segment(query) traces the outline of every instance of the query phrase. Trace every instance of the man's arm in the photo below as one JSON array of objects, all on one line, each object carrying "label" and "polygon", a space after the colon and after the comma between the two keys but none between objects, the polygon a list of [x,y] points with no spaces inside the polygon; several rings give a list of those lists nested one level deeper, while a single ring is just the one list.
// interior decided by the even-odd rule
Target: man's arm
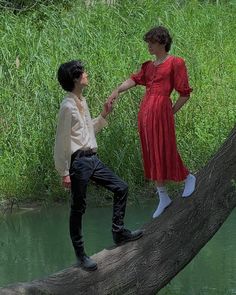
[{"label": "man's arm", "polygon": [[60,110],[59,114],[58,121],[56,136],[54,151],[54,155],[55,165],[56,169],[62,178],[62,180],[63,186],[67,188],[70,187],[70,180],[69,171],[70,163],[71,151],[70,153],[71,145],[71,109],[67,106],[63,106]]},{"label": "man's arm", "polygon": [[101,113],[97,118],[93,119],[92,120],[93,125],[95,133],[99,132],[103,127],[107,126],[107,123],[106,118],[111,112],[113,108],[112,103],[107,101],[104,105]]}]

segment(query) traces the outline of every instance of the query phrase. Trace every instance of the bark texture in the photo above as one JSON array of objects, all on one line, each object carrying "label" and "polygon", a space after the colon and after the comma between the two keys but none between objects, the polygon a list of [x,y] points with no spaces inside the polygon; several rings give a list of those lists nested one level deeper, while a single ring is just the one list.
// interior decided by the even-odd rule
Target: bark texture
[{"label": "bark texture", "polygon": [[86,272],[73,266],[43,279],[33,281],[29,283],[20,283],[0,289],[0,294],[56,294],[67,295],[71,294],[104,295],[121,295],[132,294],[147,295],[156,294],[162,288],[180,271],[189,263],[205,244],[209,241],[224,222],[236,205],[236,126],[221,148],[209,162],[197,175],[197,185],[195,193],[188,199],[179,198],[175,199],[171,206],[166,210],[164,214],[144,226],[145,234],[141,239],[122,246],[103,250],[93,256],[99,267],[95,272]]}]

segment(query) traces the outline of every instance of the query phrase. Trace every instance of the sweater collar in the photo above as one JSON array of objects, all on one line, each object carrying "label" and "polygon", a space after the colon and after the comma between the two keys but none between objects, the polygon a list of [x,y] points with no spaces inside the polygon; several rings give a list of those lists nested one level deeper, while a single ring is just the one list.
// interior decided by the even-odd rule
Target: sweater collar
[{"label": "sweater collar", "polygon": [[82,98],[80,99],[76,96],[78,95],[73,94],[75,93],[69,92],[68,92],[66,96],[68,98],[73,98],[75,102],[79,100],[82,101],[85,99],[82,95]]}]

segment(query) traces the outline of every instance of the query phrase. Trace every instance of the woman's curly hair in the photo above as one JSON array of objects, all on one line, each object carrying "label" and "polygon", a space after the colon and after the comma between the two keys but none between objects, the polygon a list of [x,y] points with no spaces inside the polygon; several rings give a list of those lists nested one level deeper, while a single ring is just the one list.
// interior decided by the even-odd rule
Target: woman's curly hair
[{"label": "woman's curly hair", "polygon": [[165,49],[167,53],[169,51],[171,47],[172,39],[170,35],[168,30],[164,27],[162,26],[158,26],[153,28],[146,33],[143,38],[145,42],[149,42],[154,43],[158,42],[160,44],[165,44]]}]

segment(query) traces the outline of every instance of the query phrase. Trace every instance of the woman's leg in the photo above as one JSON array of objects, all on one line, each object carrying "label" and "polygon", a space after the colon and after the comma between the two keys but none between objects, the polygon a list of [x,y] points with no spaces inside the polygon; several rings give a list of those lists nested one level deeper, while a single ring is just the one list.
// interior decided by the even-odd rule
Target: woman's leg
[{"label": "woman's leg", "polygon": [[183,197],[185,198],[188,197],[194,192],[196,183],[196,177],[194,176],[195,175],[189,174],[185,180],[184,182],[185,182],[184,190],[182,196]]},{"label": "woman's leg", "polygon": [[159,203],[153,215],[153,218],[155,218],[161,215],[166,208],[170,205],[172,201],[168,195],[165,185],[165,182],[157,182],[156,180],[157,190],[157,194],[159,199]]}]

